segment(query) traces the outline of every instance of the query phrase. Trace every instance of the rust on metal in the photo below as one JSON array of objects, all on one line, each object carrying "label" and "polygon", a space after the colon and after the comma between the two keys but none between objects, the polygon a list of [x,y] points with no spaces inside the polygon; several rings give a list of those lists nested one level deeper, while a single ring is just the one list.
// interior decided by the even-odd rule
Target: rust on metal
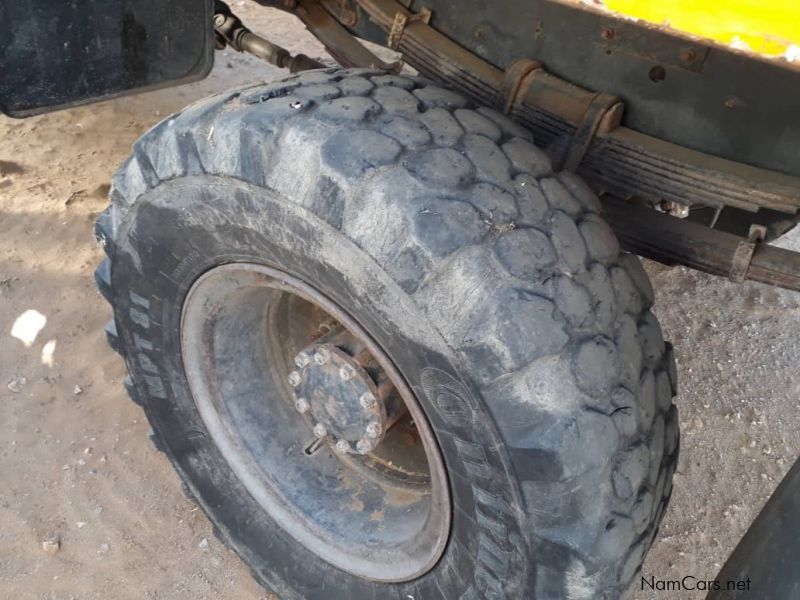
[{"label": "rust on metal", "polygon": [[[756,281],[800,292],[800,253],[762,243],[719,230],[685,219],[681,219],[634,202],[629,202],[605,194],[601,199],[603,217],[613,229],[625,250],[668,265],[680,264],[708,273],[724,277],[731,277],[732,273],[740,280]],[[746,252],[740,249],[743,242],[748,245]],[[749,244],[753,244],[751,255]]]},{"label": "rust on metal", "polygon": [[[766,208],[794,215],[800,208],[800,178],[732,161],[686,148],[633,130],[621,125],[623,109],[620,103],[610,107],[599,124],[578,171],[594,189],[607,191],[619,197],[639,196],[654,203],[667,200],[686,205],[731,206],[750,211]],[[408,20],[397,46],[404,58],[423,75],[444,81],[478,102],[496,106],[506,79],[505,72],[486,62],[423,22]],[[539,145],[561,153],[581,124],[596,93],[576,86],[553,75],[540,66],[522,79],[508,115],[533,131]],[[379,27],[389,32],[398,13],[411,15],[403,5],[394,0],[357,0],[360,7]],[[705,56],[707,48],[693,44],[697,56],[693,66]],[[681,62],[679,57],[674,55],[666,64]],[[614,36],[615,41],[623,34],[617,31]]]},{"label": "rust on metal", "polygon": [[393,66],[385,63],[362,44],[318,2],[311,0],[297,0],[293,11],[301,20],[313,35],[320,41],[335,60],[345,67],[366,67],[392,70]]},{"label": "rust on metal", "polygon": [[498,90],[495,104],[504,114],[509,114],[516,100],[521,88],[526,90],[527,86],[527,79],[538,69],[542,67],[541,63],[531,59],[524,58],[513,61],[505,71],[502,83]]},{"label": "rust on metal", "polygon": [[746,276],[756,250],[757,244],[766,237],[767,230],[765,226],[761,225],[751,225],[749,232],[748,238],[740,240],[734,252],[732,262],[729,278],[736,283],[741,283],[746,280]]},{"label": "rust on metal", "polygon": [[596,134],[606,134],[621,126],[621,123],[624,112],[624,102],[619,102],[612,105],[603,115],[597,129]]},{"label": "rust on metal", "polygon": [[589,103],[581,123],[576,129],[570,147],[562,165],[556,166],[572,172],[576,171],[581,163],[606,115],[614,106],[621,105],[619,98],[610,94],[598,93]]},{"label": "rust on metal", "polygon": [[709,53],[710,48],[696,41],[685,40],[690,44],[684,45],[671,39],[667,40],[642,36],[640,30],[644,25],[637,23],[616,22],[614,27],[603,27],[600,32],[601,44],[609,54],[621,54],[643,58],[655,65],[673,67],[695,72],[701,72]]},{"label": "rust on metal", "polygon": [[296,410],[305,417],[317,438],[324,438],[340,452],[367,455],[381,444],[390,428],[407,414],[407,408],[398,395],[395,385],[382,368],[366,344],[344,327],[325,319],[317,328],[324,333],[315,337],[311,343],[295,355],[293,363],[296,368],[288,374],[287,379],[293,391]]},{"label": "rust on metal", "polygon": [[418,13],[402,12],[398,11],[395,15],[387,39],[387,46],[393,50],[397,49],[401,40],[406,27],[409,22],[418,21],[429,25],[432,14],[429,8],[423,7]]}]

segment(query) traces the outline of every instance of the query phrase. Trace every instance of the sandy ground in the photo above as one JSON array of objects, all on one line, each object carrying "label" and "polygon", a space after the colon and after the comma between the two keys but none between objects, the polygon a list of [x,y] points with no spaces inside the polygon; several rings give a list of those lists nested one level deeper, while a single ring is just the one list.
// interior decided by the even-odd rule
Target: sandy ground
[{"label": "sandy ground", "polygon": [[[278,78],[281,72],[248,57],[228,52],[219,55],[212,75],[200,83],[20,121],[0,118],[0,597],[49,599],[140,598],[179,599],[267,598],[235,556],[217,542],[206,519],[184,496],[167,460],[149,445],[147,420],[122,390],[123,362],[107,347],[102,330],[111,313],[93,285],[92,272],[102,255],[92,240],[92,223],[104,206],[111,174],[129,152],[132,142],[151,125],[196,99],[241,84]],[[797,331],[800,324],[800,295],[755,284],[737,285],[699,273],[647,264],[658,291],[657,314],[678,351],[683,444],[673,500],[659,537],[647,560],[644,575],[671,580],[688,574],[711,579],[799,452],[800,428]],[[292,50],[322,56],[314,40],[289,18],[234,5],[240,14]],[[42,541],[59,539],[58,552],[46,552]],[[672,594],[668,597],[700,598],[702,594]],[[787,240],[800,247],[800,235]],[[637,598],[654,597],[644,591]]]}]

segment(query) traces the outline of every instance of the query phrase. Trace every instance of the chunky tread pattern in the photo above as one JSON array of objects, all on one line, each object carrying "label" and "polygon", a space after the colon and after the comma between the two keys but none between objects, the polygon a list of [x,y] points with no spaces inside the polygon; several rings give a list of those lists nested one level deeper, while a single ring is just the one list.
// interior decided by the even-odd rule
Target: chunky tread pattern
[{"label": "chunky tread pattern", "polygon": [[94,274],[96,286],[97,286],[98,290],[105,299],[110,302],[112,301],[112,295],[110,273],[110,262],[108,259],[104,259],[96,269]]},{"label": "chunky tread pattern", "polygon": [[[652,313],[653,290],[637,258],[621,252],[613,233],[598,215],[599,201],[582,181],[569,173],[554,173],[547,156],[533,145],[530,133],[502,115],[423,80],[362,69],[326,69],[207,99],[162,122],[136,143],[134,154],[114,179],[111,211],[99,218],[95,234],[112,257],[114,232],[140,194],[164,180],[200,172],[235,177],[277,190],[337,228],[381,264],[430,317],[476,378],[512,454],[526,502],[536,566],[537,596],[568,593],[575,598],[619,597],[632,585],[668,500],[678,452],[677,413],[671,398],[677,389],[673,353]],[[98,286],[111,298],[109,266],[98,268]],[[112,321],[108,340],[119,350],[119,339]],[[306,171],[299,178],[296,164]]]},{"label": "chunky tread pattern", "polygon": [[117,329],[115,320],[111,319],[105,326],[104,330],[109,346],[116,352],[122,356],[124,351]]}]

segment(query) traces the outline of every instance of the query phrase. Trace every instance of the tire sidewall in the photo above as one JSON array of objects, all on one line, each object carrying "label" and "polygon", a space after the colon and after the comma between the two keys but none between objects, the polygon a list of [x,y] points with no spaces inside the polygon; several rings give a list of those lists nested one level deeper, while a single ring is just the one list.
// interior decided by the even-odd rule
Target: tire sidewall
[{"label": "tire sidewall", "polygon": [[[165,182],[142,196],[119,225],[112,269],[112,289],[121,291],[113,302],[129,369],[154,430],[198,502],[259,579],[284,598],[437,598],[533,598],[533,580],[520,491],[500,436],[476,385],[465,375],[435,327],[375,261],[338,231],[306,210],[268,190],[229,178],[198,175]],[[181,308],[186,294],[198,277],[213,267],[232,262],[255,262],[285,271],[321,291],[353,317],[389,355],[412,388],[436,436],[447,469],[452,503],[451,537],[439,563],[422,578],[403,584],[375,584],[340,571],[301,547],[261,510],[232,472],[213,443],[192,400],[183,367],[180,345]]]}]

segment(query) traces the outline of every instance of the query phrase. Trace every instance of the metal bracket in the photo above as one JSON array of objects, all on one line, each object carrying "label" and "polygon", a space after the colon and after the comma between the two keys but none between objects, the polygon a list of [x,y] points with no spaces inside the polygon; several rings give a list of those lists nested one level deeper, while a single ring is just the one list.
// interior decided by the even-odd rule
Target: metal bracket
[{"label": "metal bracket", "polygon": [[428,25],[431,19],[432,13],[430,9],[423,7],[417,14],[396,12],[395,16],[387,38],[387,46],[393,50],[397,50],[403,35],[405,29],[408,23],[418,21]]},{"label": "metal bracket", "polygon": [[754,254],[757,246],[760,241],[764,240],[767,232],[766,226],[754,224],[750,226],[748,239],[740,241],[733,255],[729,278],[733,282],[740,283],[744,282]]},{"label": "metal bracket", "polygon": [[602,123],[607,128],[613,128],[613,123],[609,123],[608,114],[617,113],[616,120],[618,125],[621,119],[623,106],[618,97],[604,93],[597,93],[592,99],[587,108],[582,121],[575,132],[571,144],[567,150],[560,170],[576,171],[583,159]]},{"label": "metal bracket", "polygon": [[[576,129],[570,144],[561,154],[560,159],[555,161],[557,170],[567,169],[574,172],[578,167],[597,133],[610,131],[620,124],[624,106],[617,96],[597,92],[589,101],[584,112],[582,120]],[[518,98],[525,95],[530,88],[537,84],[536,73],[545,73],[542,63],[535,60],[524,58],[513,61],[503,73],[503,78],[495,97],[495,106],[506,114],[510,114]],[[547,90],[547,81],[540,84],[543,90]]]},{"label": "metal bracket", "polygon": [[511,111],[521,90],[527,88],[528,78],[534,74],[536,70],[542,68],[542,63],[531,59],[523,58],[512,62],[505,71],[503,81],[497,92],[495,100],[495,106],[505,114],[510,114]]}]

